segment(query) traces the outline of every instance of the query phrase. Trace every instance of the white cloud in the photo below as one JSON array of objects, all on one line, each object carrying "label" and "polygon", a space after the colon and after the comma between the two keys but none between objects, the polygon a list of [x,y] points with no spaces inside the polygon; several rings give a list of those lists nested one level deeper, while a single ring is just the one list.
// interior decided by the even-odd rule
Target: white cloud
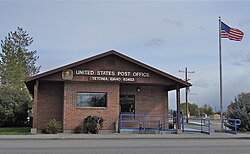
[{"label": "white cloud", "polygon": [[[246,20],[241,20],[238,25],[241,27],[249,26],[250,20],[248,19],[244,19]],[[248,16],[249,16],[249,15],[248,14]]]},{"label": "white cloud", "polygon": [[183,23],[179,21],[171,19],[167,17],[163,19],[163,23],[164,23],[178,27],[183,27]]},{"label": "white cloud", "polygon": [[154,38],[145,43],[145,46],[155,48],[156,47],[160,47],[164,46],[165,42],[163,39],[159,38]]}]

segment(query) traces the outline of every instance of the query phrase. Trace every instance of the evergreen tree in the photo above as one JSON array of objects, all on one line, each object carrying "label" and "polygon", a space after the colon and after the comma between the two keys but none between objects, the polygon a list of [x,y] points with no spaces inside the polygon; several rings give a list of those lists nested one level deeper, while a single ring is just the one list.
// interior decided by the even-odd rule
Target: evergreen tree
[{"label": "evergreen tree", "polygon": [[37,51],[31,51],[27,49],[33,43],[33,38],[28,35],[22,28],[18,27],[16,31],[8,33],[8,35],[5,39],[1,41],[1,45],[2,51],[0,54],[0,126],[20,126],[24,125],[26,118],[27,120],[28,112],[27,114],[28,109],[31,105],[32,100],[26,87],[24,82],[25,78],[36,74],[39,72],[40,66],[36,66],[35,63],[38,58],[39,57],[35,55]]},{"label": "evergreen tree", "polygon": [[29,51],[28,48],[32,43],[33,42],[33,38],[28,36],[27,32],[22,29],[23,28],[18,27],[16,32],[10,32],[6,38],[5,36],[5,40],[2,40],[1,43],[2,53],[0,53],[0,73],[1,79],[0,77],[1,84],[19,89],[24,88],[25,86],[23,81],[28,77],[34,75],[38,73],[40,69],[40,67],[35,66],[35,62],[40,57],[36,56],[35,57],[36,51]]},{"label": "evergreen tree", "polygon": [[241,121],[241,125],[238,127],[240,131],[250,131],[250,93],[240,93],[235,99],[228,107],[227,113],[227,117],[231,118],[232,119],[240,119]]}]

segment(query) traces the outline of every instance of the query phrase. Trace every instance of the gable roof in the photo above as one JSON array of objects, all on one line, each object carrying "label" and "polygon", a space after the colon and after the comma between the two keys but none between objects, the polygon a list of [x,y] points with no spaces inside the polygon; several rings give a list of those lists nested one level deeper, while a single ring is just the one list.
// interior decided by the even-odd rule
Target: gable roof
[{"label": "gable roof", "polygon": [[181,88],[191,86],[191,84],[185,81],[175,77],[162,71],[152,67],[148,65],[136,60],[118,52],[114,50],[110,50],[101,54],[99,54],[95,56],[78,61],[74,63],[69,64],[55,69],[43,73],[27,78],[25,81],[26,84],[29,89],[31,83],[33,83],[41,78],[63,71],[63,70],[72,68],[89,62],[95,60],[111,55],[115,55],[130,62],[140,66],[151,71],[161,75],[165,77],[178,83]]}]

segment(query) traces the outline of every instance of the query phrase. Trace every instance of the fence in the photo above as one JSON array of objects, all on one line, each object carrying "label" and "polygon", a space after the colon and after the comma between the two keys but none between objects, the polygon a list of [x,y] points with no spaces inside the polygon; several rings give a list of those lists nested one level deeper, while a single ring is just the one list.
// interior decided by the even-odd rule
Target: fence
[{"label": "fence", "polygon": [[[237,125],[238,127],[241,123],[241,120],[239,119],[233,119],[227,118],[229,119],[223,119],[224,132],[232,134],[236,134],[235,135],[237,134]],[[227,127],[232,129],[233,130],[228,130]]]},{"label": "fence", "polygon": [[[161,132],[164,131],[171,132],[175,132],[177,131],[176,127],[177,121],[177,117],[175,116],[165,116],[159,115],[139,114],[120,114],[119,130],[122,131],[140,131],[138,132],[147,131],[157,131]],[[189,123],[184,122],[187,121],[181,115],[181,124],[182,132],[197,132],[201,133],[210,134],[210,119],[208,118],[189,118]]]},{"label": "fence", "polygon": [[120,114],[120,131],[138,131],[140,132],[149,130],[152,131],[157,131],[161,132],[163,131],[176,132],[176,129],[174,129],[174,125],[176,125],[177,117],[171,116],[156,115],[142,114]]},{"label": "fence", "polygon": [[186,119],[187,118],[182,118],[182,122],[181,120],[182,126],[182,132],[197,132],[202,133],[209,134],[211,133],[210,128],[210,119],[208,118],[189,118],[188,121],[189,121],[187,124]]}]

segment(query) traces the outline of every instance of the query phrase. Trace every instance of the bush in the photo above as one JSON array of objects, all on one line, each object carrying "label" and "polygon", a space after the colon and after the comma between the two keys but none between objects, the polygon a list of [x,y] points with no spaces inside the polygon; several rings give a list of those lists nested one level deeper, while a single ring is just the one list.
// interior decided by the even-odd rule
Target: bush
[{"label": "bush", "polygon": [[77,126],[76,126],[74,130],[75,135],[76,134],[79,134],[83,132],[83,126],[81,125]]},{"label": "bush", "polygon": [[237,98],[235,98],[234,102],[233,102],[228,106],[227,117],[231,118],[232,119],[240,119],[241,121],[241,125],[237,127],[239,131],[250,131],[250,97],[250,93],[240,93]]},{"label": "bush", "polygon": [[59,132],[62,128],[62,125],[60,121],[56,121],[54,118],[53,120],[51,120],[48,122],[46,127],[42,130],[43,133],[50,134],[55,134]]},{"label": "bush", "polygon": [[84,127],[83,129],[84,133],[90,133],[95,134],[99,133],[99,131],[103,126],[103,118],[101,117],[93,116],[89,116],[85,118],[84,121]]},{"label": "bush", "polygon": [[25,123],[27,123],[28,112],[27,112],[32,103],[32,100],[27,91],[23,90],[19,90],[15,89],[12,87],[8,86],[4,86],[0,84],[0,126],[3,127],[18,127],[29,126]]},{"label": "bush", "polygon": [[169,129],[174,129],[174,124],[169,124]]}]

